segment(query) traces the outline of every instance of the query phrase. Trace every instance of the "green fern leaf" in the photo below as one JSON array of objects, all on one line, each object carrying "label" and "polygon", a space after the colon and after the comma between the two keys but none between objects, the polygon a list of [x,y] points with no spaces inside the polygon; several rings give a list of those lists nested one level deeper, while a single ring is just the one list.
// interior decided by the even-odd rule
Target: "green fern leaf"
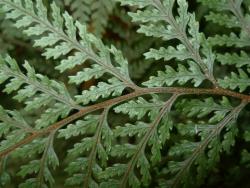
[{"label": "green fern leaf", "polygon": [[166,72],[163,72],[159,71],[157,77],[151,77],[149,81],[143,83],[145,86],[152,87],[162,86],[166,84],[167,85],[169,86],[172,85],[176,80],[180,85],[184,85],[187,81],[192,80],[192,83],[193,81],[195,87],[197,87],[202,83],[205,78],[205,77],[200,70],[199,66],[198,66],[193,62],[189,62],[189,69],[188,69],[184,66],[180,64],[178,66],[178,70],[176,71],[171,67],[170,66],[166,66]]},{"label": "green fern leaf", "polygon": [[239,75],[233,72],[231,73],[231,77],[226,76],[223,80],[221,79],[220,78],[219,83],[223,88],[227,88],[234,89],[239,88],[240,92],[242,92],[246,90],[249,85],[249,78],[246,72],[241,69],[238,69]]},{"label": "green fern leaf", "polygon": [[223,97],[219,104],[215,102],[213,98],[208,98],[204,100],[203,101],[194,99],[195,100],[187,100],[185,99],[178,103],[177,104],[176,106],[177,108],[180,112],[184,112],[188,117],[195,117],[202,118],[209,115],[209,114],[213,113],[212,117],[209,118],[209,122],[212,123],[217,122],[222,120],[230,110],[232,110],[233,107],[231,105],[229,101],[226,97]]},{"label": "green fern leaf", "polygon": [[138,120],[142,118],[147,114],[149,114],[149,116],[153,117],[156,111],[157,111],[162,107],[164,103],[156,98],[153,98],[152,102],[149,102],[144,99],[145,98],[140,97],[135,101],[130,101],[127,103],[122,104],[114,108],[115,112],[118,113],[128,114],[130,118],[132,118],[136,117]]},{"label": "green fern leaf", "polygon": [[249,62],[250,58],[249,57],[246,53],[247,52],[241,51],[241,53],[239,54],[235,53],[229,54],[231,53],[222,54],[218,54],[217,56],[217,60],[223,65],[234,65],[238,68],[245,66],[250,67]]},{"label": "green fern leaf", "polygon": [[127,87],[124,84],[117,79],[116,78],[112,78],[108,80],[108,83],[103,82],[99,82],[97,86],[90,86],[92,87],[88,90],[83,91],[82,95],[76,96],[78,104],[79,103],[87,104],[92,101],[95,102],[99,97],[106,98],[110,96],[110,95],[114,96],[118,96],[122,94],[123,90]]}]

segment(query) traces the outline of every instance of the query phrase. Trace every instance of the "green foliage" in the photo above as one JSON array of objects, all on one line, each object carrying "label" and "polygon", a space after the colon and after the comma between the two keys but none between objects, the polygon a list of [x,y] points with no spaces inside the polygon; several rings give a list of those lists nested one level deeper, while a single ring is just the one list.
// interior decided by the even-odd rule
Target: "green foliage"
[{"label": "green foliage", "polygon": [[242,92],[246,90],[249,85],[249,79],[247,73],[246,73],[241,69],[237,70],[239,71],[239,75],[233,72],[231,73],[231,77],[225,77],[224,80],[219,80],[220,85],[224,88],[228,88],[233,89],[239,88],[240,92]]},{"label": "green foliage", "polygon": [[241,51],[241,53],[239,55],[235,53],[229,54],[231,53],[222,54],[218,54],[217,56],[217,60],[223,65],[235,65],[237,68],[246,66],[249,67],[249,56],[243,51]]},{"label": "green foliage", "polygon": [[187,71],[187,68],[183,65],[179,64],[178,66],[178,70],[176,71],[170,66],[166,66],[166,72],[162,72],[160,70],[157,77],[151,77],[150,80],[144,83],[142,83],[146,86],[150,87],[167,85],[170,86],[176,81],[179,83],[177,84],[183,85],[190,80],[193,82],[195,87],[197,87],[205,80],[205,76],[202,73],[199,67],[193,62],[189,62],[188,65],[189,65],[189,69]]},{"label": "green foliage", "polygon": [[217,122],[222,120],[229,111],[233,109],[233,108],[229,101],[226,97],[223,97],[219,104],[215,102],[213,98],[207,98],[202,101],[198,99],[189,100],[185,99],[184,99],[178,103],[177,104],[176,106],[179,112],[182,113],[183,113],[189,117],[194,117],[201,118],[205,117],[210,114],[213,113],[213,117],[212,115],[209,119],[209,123]]},{"label": "green foliage", "polygon": [[[210,187],[227,186],[225,176],[240,171],[244,172],[250,167],[249,140],[250,142],[248,105],[250,101],[249,90],[249,56],[248,49],[250,42],[249,1],[226,0],[199,0],[195,1],[179,0],[117,0],[119,4],[112,0],[70,0],[60,1],[61,10],[55,1],[43,0],[0,0],[0,44],[2,45],[0,59],[0,187],[41,187],[123,187]],[[240,180],[246,184],[248,179],[242,175],[229,180],[233,187]],[[191,10],[205,12],[204,24]],[[46,64],[41,63],[45,58]]]},{"label": "green foliage", "polygon": [[142,118],[147,114],[151,117],[154,118],[156,112],[154,111],[158,111],[164,104],[163,102],[159,100],[155,95],[152,99],[152,102],[149,102],[144,99],[145,98],[140,97],[135,101],[130,101],[121,105],[118,106],[113,110],[117,113],[121,113],[128,114],[130,118],[132,118],[136,117],[138,120]]},{"label": "green foliage", "polygon": [[[206,18],[207,20],[223,26],[227,28],[234,28],[238,29],[236,33],[231,31],[229,35],[228,34],[216,35],[209,39],[210,43],[214,46],[227,46],[229,47],[234,46],[242,48],[249,46],[249,40],[250,28],[248,23],[249,21],[249,13],[247,12],[245,13],[242,11],[243,1],[239,1],[231,0],[229,2],[223,1],[212,1],[202,0],[198,0],[203,4],[207,6],[213,10],[210,13]],[[227,88],[234,89],[239,88],[240,92],[245,91],[248,86],[247,81],[248,83],[248,73],[242,69],[238,69],[238,73],[232,72],[231,77],[227,76],[219,82],[222,87]],[[244,67],[249,64],[244,62],[248,57],[247,53],[242,49],[239,54],[235,53],[229,54],[231,53],[218,54],[218,61],[222,63],[223,65],[226,64],[230,65],[234,64],[238,67]],[[231,63],[236,62],[238,63]],[[220,17],[220,19],[217,18]]]},{"label": "green foliage", "polygon": [[115,1],[113,0],[64,0],[66,6],[69,6],[71,11],[72,11],[72,16],[76,19],[89,25],[89,30],[93,31],[95,34],[100,35],[104,32],[109,20],[109,17],[113,10],[115,6]]},{"label": "green foliage", "polygon": [[6,59],[0,58],[0,65],[1,69],[0,74],[0,82],[2,83],[8,79],[11,79],[3,91],[9,94],[13,92],[18,90],[17,94],[13,98],[20,102],[24,102],[26,106],[24,107],[28,111],[32,111],[37,110],[45,106],[51,107],[42,113],[40,119],[36,120],[37,128],[41,128],[49,125],[57,121],[59,117],[66,117],[72,109],[79,109],[80,107],[74,101],[71,97],[66,88],[64,84],[51,80],[47,77],[40,74],[36,74],[34,69],[26,62],[23,66],[27,72],[25,76],[15,61],[9,57],[4,58]]}]

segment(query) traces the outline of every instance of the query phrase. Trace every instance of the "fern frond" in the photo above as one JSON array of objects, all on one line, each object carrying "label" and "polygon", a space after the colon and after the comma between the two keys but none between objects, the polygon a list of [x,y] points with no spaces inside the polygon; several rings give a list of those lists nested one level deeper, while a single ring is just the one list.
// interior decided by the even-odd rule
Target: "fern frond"
[{"label": "fern frond", "polygon": [[87,134],[93,134],[95,132],[97,121],[98,123],[99,116],[97,115],[98,116],[92,115],[88,115],[90,116],[86,116],[84,120],[80,120],[73,124],[68,125],[66,129],[63,129],[59,130],[59,134],[58,136],[59,138],[64,137],[62,138],[68,139],[74,136],[82,135]]},{"label": "fern frond", "polygon": [[30,126],[19,112],[15,111],[11,111],[5,110],[1,105],[0,108],[0,125],[1,127],[0,132],[0,136],[3,137],[4,135],[4,139],[1,140],[0,145],[0,151],[3,151],[14,144],[17,143],[21,140],[27,135],[35,131],[34,130],[31,126]]},{"label": "fern frond", "polygon": [[9,111],[5,110],[1,105],[0,108],[0,117],[1,123],[0,136],[2,136],[8,134],[11,129],[15,128],[20,129],[27,133],[30,132],[34,131],[30,125],[26,122],[21,114],[17,111]]},{"label": "fern frond", "polygon": [[231,33],[228,35],[225,34],[221,35],[215,35],[214,37],[210,37],[208,40],[211,45],[214,46],[222,46],[233,47],[231,46],[240,47],[248,47],[249,45],[250,40],[249,37],[243,35],[239,36],[238,37],[235,33]]},{"label": "fern frond", "polygon": [[[174,0],[169,0],[162,2],[160,0],[152,1],[126,1],[120,0],[123,6],[126,4],[136,6],[140,8],[145,7],[149,8],[144,10],[139,10],[135,13],[130,13],[130,15],[134,21],[138,21],[142,23],[138,32],[143,33],[147,36],[152,36],[160,38],[167,41],[167,40],[178,39],[181,44],[177,48],[181,49],[181,51],[178,51],[172,47],[167,48],[169,49],[160,48],[160,50],[152,50],[144,55],[147,57],[152,57],[157,59],[164,58],[168,60],[172,58],[177,57],[180,59],[191,59],[199,65],[207,79],[215,83],[213,76],[213,72],[212,67],[213,62],[212,59],[206,60],[206,55],[208,54],[202,54],[201,43],[202,41],[206,40],[203,35],[199,31],[199,24],[196,22],[194,14],[191,14],[187,11],[188,7],[186,0],[181,0],[177,1],[179,7],[178,10],[178,16],[176,17],[173,16],[173,12]],[[148,18],[151,16],[151,12],[155,17]],[[167,54],[163,53],[163,51],[167,51]],[[186,30],[189,30],[187,35]],[[205,55],[203,59],[202,55]]]},{"label": "fern frond", "polygon": [[[104,45],[101,40],[100,40],[93,35],[87,32],[86,26],[81,24],[78,22],[74,22],[72,17],[66,12],[61,16],[59,8],[53,3],[51,4],[52,14],[51,12],[52,20],[48,20],[47,10],[40,0],[34,5],[31,1],[26,1],[24,3],[10,0],[2,0],[0,4],[2,4],[7,18],[16,20],[15,26],[24,28],[24,33],[30,36],[36,36],[37,38],[34,45],[45,49],[45,53],[42,54],[48,59],[51,58],[58,59],[59,57],[63,57],[70,54],[75,54],[61,60],[61,64],[56,68],[63,72],[69,68],[73,68],[77,65],[83,64],[87,60],[91,60],[103,67],[104,70],[122,81],[129,87],[136,87],[135,86],[126,73],[127,66],[124,63],[122,68],[111,63],[120,63],[118,62],[111,62],[112,51],[114,51],[114,47],[111,48],[111,53],[109,48]],[[78,36],[81,37],[79,41],[77,40]],[[37,11],[36,11],[34,6],[36,6]],[[88,78],[91,79],[92,75]]]},{"label": "fern frond", "polygon": [[223,26],[225,26],[229,28],[237,28],[241,27],[239,22],[238,21],[236,17],[230,15],[218,13],[212,12],[211,12],[205,17],[206,19],[207,20],[220,25]]},{"label": "fern frond", "polygon": [[209,123],[212,123],[217,122],[222,120],[229,111],[231,111],[233,107],[232,106],[228,99],[225,97],[223,97],[219,104],[215,102],[213,98],[207,98],[202,101],[197,99],[190,100],[184,99],[176,105],[177,108],[179,112],[183,112],[185,114],[189,117],[193,117],[202,118],[212,113],[213,113],[212,117],[209,118]]},{"label": "fern frond", "polygon": [[[248,47],[250,43],[249,39],[250,29],[250,25],[248,21],[249,14],[244,12],[242,8],[243,4],[241,3],[244,1],[237,1],[233,0],[225,1],[220,0],[219,2],[203,0],[199,0],[202,4],[208,6],[215,12],[210,13],[210,15],[206,17],[208,21],[212,21],[218,24],[218,23],[225,26],[229,28],[237,28],[239,32],[231,32],[228,36],[227,34],[217,35],[213,37],[209,38],[210,44],[214,46],[225,46],[230,47],[234,46],[240,48]],[[244,70],[244,66],[248,66],[248,55],[242,48],[240,54],[234,53],[218,54],[217,57],[218,61],[225,65],[235,65],[238,69],[239,74],[235,73],[236,72],[231,72],[231,76],[226,76],[222,79],[219,80],[219,85],[224,88],[228,88],[233,89],[239,88],[240,92],[242,92],[246,90],[248,86],[248,73]],[[222,19],[216,19],[221,15],[222,15]]]},{"label": "fern frond", "polygon": [[[101,170],[101,168],[98,163],[97,158],[100,159],[100,164],[104,165],[108,159],[108,155],[107,153],[110,149],[112,138],[113,134],[107,123],[107,117],[108,109],[105,109],[101,115],[97,116],[94,120],[89,117],[81,124],[77,123],[77,128],[79,130],[79,125],[84,128],[85,131],[82,132],[83,135],[90,134],[94,134],[94,137],[88,137],[83,139],[81,143],[77,143],[74,148],[69,151],[69,157],[77,159],[72,162],[68,165],[67,171],[73,176],[67,179],[66,184],[71,185],[78,185],[82,184],[84,187],[95,186],[99,185],[94,178]],[[63,132],[67,132],[72,129],[77,129],[74,127],[69,127],[66,129],[61,131],[60,137],[63,136],[69,137],[69,135],[64,135]],[[88,156],[84,158],[80,158],[80,154],[88,152]],[[81,165],[77,165],[80,161]]]},{"label": "fern frond", "polygon": [[54,179],[51,173],[49,168],[55,169],[59,164],[59,161],[57,156],[54,150],[53,145],[54,133],[52,133],[46,140],[43,152],[42,158],[39,160],[34,160],[29,163],[30,164],[24,165],[22,166],[20,172],[19,170],[18,175],[24,177],[31,174],[37,174],[37,178],[32,178],[28,179],[23,183],[19,185],[22,187],[43,187],[47,185],[48,184],[52,187],[54,183]]},{"label": "fern frond", "polygon": [[211,4],[211,1],[203,0],[199,0],[201,3],[216,11],[217,12],[210,12],[210,14],[205,18],[209,21],[225,26],[229,28],[240,28],[241,32],[239,36],[238,36],[234,33],[230,33],[230,35],[217,35],[209,39],[212,45],[218,45],[223,46],[225,45],[229,47],[232,46],[241,47],[245,47],[249,46],[249,42],[250,26],[248,22],[248,18],[249,14],[244,15],[244,14],[241,7],[242,7],[242,1],[233,0],[225,1],[220,0],[216,2],[214,1],[213,0]]},{"label": "fern frond", "polygon": [[242,51],[241,50],[240,54],[234,53],[230,54],[230,53],[221,54],[217,54],[217,60],[223,65],[234,65],[238,68],[245,66],[250,67],[249,62],[250,62],[250,58],[247,54],[246,52]]},{"label": "fern frond", "polygon": [[75,109],[79,110],[81,108],[72,98],[67,90],[65,85],[56,81],[51,80],[47,77],[40,74],[35,73],[35,71],[26,61],[23,67],[27,71],[26,75],[22,73],[21,69],[20,69],[15,60],[14,60],[8,56],[4,59],[1,57],[0,62],[1,71],[0,69],[0,82],[2,83],[9,79],[10,79],[9,83],[5,86],[4,92],[11,93],[18,90],[17,94],[13,98],[20,102],[24,102],[26,105],[25,109],[28,111],[32,111],[37,110],[43,107],[51,107],[46,110],[36,122],[37,128],[45,127],[57,121],[59,117],[64,118],[69,114],[71,110]]},{"label": "fern frond", "polygon": [[[159,151],[155,152],[155,146],[161,146],[161,143],[159,143],[157,130],[158,130],[160,122],[165,115],[165,114],[169,112],[178,95],[173,95],[163,106],[153,122],[149,125],[148,124],[148,129],[143,135],[143,132],[138,129],[137,130],[137,135],[138,133],[142,137],[137,145],[129,147],[135,148],[131,158],[125,169],[123,169],[123,176],[121,182],[118,184],[122,187],[126,187],[127,183],[131,186],[133,187],[137,187],[141,185],[138,178],[134,173],[134,169],[136,165],[140,170],[144,184],[147,185],[147,183],[151,178],[149,170],[150,166],[149,161],[145,155],[145,149],[147,145],[153,146],[152,147],[152,158],[155,159],[159,159]],[[126,131],[128,127],[119,127],[118,126],[116,135],[119,136],[125,136],[125,134],[132,135],[131,133]],[[115,148],[122,151],[125,147],[121,145],[119,147],[118,144]],[[121,154],[117,152],[113,152],[113,156],[114,155],[120,156]],[[146,124],[140,122],[139,126],[146,126]],[[109,169],[108,167],[105,171],[105,175],[106,174]],[[132,125],[128,125],[126,126],[131,126],[135,128],[139,128]],[[117,176],[116,172],[113,176]],[[125,148],[128,146],[127,144]],[[124,155],[126,155],[125,152]],[[121,175],[120,173],[119,176]]]},{"label": "fern frond", "polygon": [[175,50],[175,48],[171,46],[166,49],[167,48],[162,47],[158,50],[154,49],[150,49],[150,51],[144,54],[146,58],[147,59],[154,58],[156,60],[162,59],[162,58],[166,61],[168,61],[174,58],[175,58],[182,61],[187,59],[191,59],[191,57],[189,53],[185,47],[185,46],[181,44],[177,46]]},{"label": "fern frond", "polygon": [[[220,23],[223,25],[230,27],[239,27],[243,28],[244,31],[248,33],[250,32],[250,27],[248,23],[248,14],[244,15],[241,8],[242,6],[243,0],[229,0],[228,2],[226,1],[221,0],[217,1],[217,2],[213,0],[213,2],[206,0],[198,0],[198,1],[212,9],[213,9],[219,12],[219,11],[223,11],[224,13],[221,18],[220,20],[223,20],[223,18],[226,18],[225,22],[224,23],[220,21],[215,19],[215,18],[219,16],[221,14],[213,13],[206,17],[209,21],[213,21],[216,23]],[[225,15],[229,12],[231,19]],[[234,20],[232,23],[232,19]]]},{"label": "fern frond", "polygon": [[227,77],[227,76],[223,79],[219,80],[219,83],[221,87],[226,88],[234,89],[239,88],[240,92],[242,92],[246,90],[249,85],[249,78],[247,73],[241,69],[238,69],[239,74],[237,74],[233,72],[231,73],[231,77]]},{"label": "fern frond", "polygon": [[[222,130],[226,127],[231,128],[229,127],[234,126],[235,121],[242,109],[246,104],[242,103],[231,111],[221,122],[214,126],[210,129],[206,129],[206,132],[200,133],[198,134],[202,134],[202,141],[198,143],[194,143],[184,142],[184,144],[178,145],[172,149],[172,154],[175,155],[177,154],[180,155],[187,154],[185,155],[189,157],[183,161],[179,162],[172,162],[169,167],[172,173],[177,173],[171,182],[171,187],[177,187],[182,183],[186,184],[191,182],[190,181],[184,182],[187,180],[185,177],[193,164],[197,163],[198,173],[202,173],[209,171],[209,166],[213,166],[214,163],[218,161],[219,152],[222,150],[228,150],[228,147],[231,147],[232,143],[232,139],[228,138],[229,134],[235,134],[229,130],[224,136],[224,140],[222,141],[222,145],[219,144],[218,138]],[[201,183],[203,175],[199,174],[198,174],[197,181]],[[192,155],[186,155],[190,153],[190,149],[188,147],[194,148],[193,146],[196,146],[192,152],[191,150]],[[207,147],[209,147],[208,153],[204,152]]]},{"label": "fern frond", "polygon": [[178,70],[176,72],[171,66],[167,66],[165,67],[166,71],[165,72],[159,71],[157,77],[151,76],[153,77],[150,77],[149,81],[143,83],[143,85],[150,87],[158,87],[166,85],[169,86],[173,85],[173,83],[177,81],[179,83],[177,84],[183,85],[187,83],[190,79],[193,82],[195,87],[197,87],[207,78],[202,73],[198,65],[193,62],[188,62],[189,68],[188,70],[184,65],[179,64],[178,66]]},{"label": "fern frond", "polygon": [[121,113],[128,114],[130,118],[132,118],[136,117],[138,120],[142,118],[147,114],[149,114],[150,117],[154,117],[156,112],[165,104],[156,97],[153,97],[152,102],[149,102],[144,99],[145,98],[140,97],[135,101],[130,101],[127,103],[122,104],[114,108],[114,109],[116,113]]},{"label": "fern frond", "polygon": [[[73,109],[80,109],[80,105],[79,107],[70,96],[64,84],[51,80],[47,77],[40,74],[35,73],[35,70],[26,61],[23,67],[27,72],[25,76],[22,72],[15,60],[8,56],[6,58],[0,57],[0,82],[2,83],[9,79],[11,80],[6,86],[4,92],[11,93],[18,90],[18,93],[13,97],[20,102],[25,102],[27,106],[26,107],[27,110],[32,110],[40,108],[42,106],[50,103],[52,99],[62,103]],[[31,97],[35,97],[33,101],[27,99],[33,98]],[[26,86],[21,89],[24,84]]]},{"label": "fern frond", "polygon": [[[148,124],[143,122],[137,122],[136,125],[130,124],[125,124],[127,125],[120,127],[122,126],[117,126],[114,133],[116,137],[123,137],[128,136],[132,137],[133,136],[137,136],[139,137],[145,134],[148,130],[150,128]],[[122,155],[120,154],[118,153],[118,155]],[[121,147],[123,147],[122,145]]]},{"label": "fern frond", "polygon": [[92,101],[93,102],[97,100],[98,98],[103,97],[101,98],[106,98],[111,95],[113,96],[117,96],[121,95],[126,86],[120,81],[119,80],[115,78],[112,78],[108,80],[108,83],[104,82],[99,82],[97,86],[90,86],[92,87],[88,90],[84,90],[82,93],[82,95],[76,96],[77,102],[80,103],[87,104]]},{"label": "fern frond", "polygon": [[[249,26],[248,1],[224,0],[198,0],[209,9],[200,12],[200,6],[192,2],[190,9],[187,0],[118,0],[125,8],[114,8],[115,4],[114,0],[67,0],[59,2],[62,8],[69,8],[73,15],[59,9],[55,2],[40,0],[0,0],[0,9],[6,16],[5,20],[12,21],[14,26],[32,40],[39,51],[46,60],[53,61],[52,65],[40,65],[41,60],[36,53],[17,48],[9,53],[18,60],[28,59],[35,68],[26,61],[21,67],[14,59],[7,55],[0,55],[0,86],[3,90],[4,97],[0,106],[0,186],[15,187],[106,187],[110,188],[141,187],[202,187],[205,179],[208,187],[217,187],[216,176],[224,174],[225,165],[220,165],[219,161],[225,158],[230,162],[237,157],[228,168],[231,174],[249,168],[249,135],[247,106],[250,102],[250,96],[246,94],[249,86]],[[213,9],[205,19],[213,24],[220,24],[219,28],[206,27],[206,22],[201,21],[204,11]],[[108,27],[102,40],[91,33],[101,34]],[[12,95],[16,102],[5,100],[5,95]],[[85,16],[86,25],[74,20],[80,19]],[[21,178],[11,180],[14,173]],[[198,12],[198,16],[190,12],[191,9]],[[14,107],[20,110],[6,110]],[[19,172],[15,170],[18,163]],[[109,17],[113,9],[114,15]],[[125,15],[126,11],[130,11],[129,15]],[[134,23],[130,24],[130,16]],[[2,31],[0,22],[0,37]],[[236,126],[239,118],[240,125]],[[237,165],[237,169],[230,169]],[[208,174],[215,173],[215,177]],[[83,10],[81,16],[79,10]],[[108,19],[111,21],[107,26]]]}]

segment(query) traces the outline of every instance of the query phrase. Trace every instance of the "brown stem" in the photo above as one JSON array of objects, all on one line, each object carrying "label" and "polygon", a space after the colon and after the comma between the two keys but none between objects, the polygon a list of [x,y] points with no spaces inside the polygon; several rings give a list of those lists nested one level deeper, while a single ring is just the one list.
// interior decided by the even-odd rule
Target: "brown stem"
[{"label": "brown stem", "polygon": [[40,133],[42,132],[38,132],[36,133],[35,133],[25,138],[12,146],[4,150],[0,153],[0,158],[1,158],[7,155],[16,149],[24,145],[29,143],[33,140],[43,135],[43,134]]},{"label": "brown stem", "polygon": [[250,96],[239,93],[229,90],[221,88],[207,89],[193,88],[171,87],[160,87],[156,88],[141,88],[137,90],[132,93],[115,98],[89,106],[84,108],[78,112],[52,125],[48,127],[36,132],[24,139],[7,149],[0,152],[0,157],[1,157],[5,156],[13,151],[17,148],[28,143],[37,138],[45,135],[51,132],[59,129],[71,122],[91,112],[105,108],[108,106],[112,106],[127,100],[143,95],[155,93],[164,93],[175,94],[173,93],[184,95],[199,95],[203,94],[208,95],[215,95],[226,96],[236,98],[244,101],[249,104],[250,100]]}]

